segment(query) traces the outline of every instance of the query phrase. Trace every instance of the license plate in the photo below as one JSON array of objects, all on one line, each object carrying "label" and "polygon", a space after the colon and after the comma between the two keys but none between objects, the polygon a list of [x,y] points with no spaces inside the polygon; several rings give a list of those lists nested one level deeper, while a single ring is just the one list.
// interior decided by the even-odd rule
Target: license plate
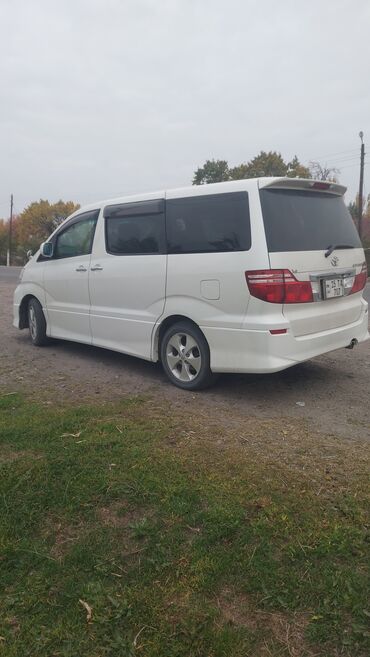
[{"label": "license plate", "polygon": [[333,279],[323,279],[323,285],[324,297],[325,299],[341,297],[344,293],[343,280],[342,278],[337,278]]}]

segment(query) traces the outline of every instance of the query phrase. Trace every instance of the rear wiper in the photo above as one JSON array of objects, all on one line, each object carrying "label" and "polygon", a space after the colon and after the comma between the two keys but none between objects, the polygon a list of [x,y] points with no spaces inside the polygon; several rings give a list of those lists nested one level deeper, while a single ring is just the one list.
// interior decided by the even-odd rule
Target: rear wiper
[{"label": "rear wiper", "polygon": [[341,249],[349,249],[356,248],[352,245],[341,244],[337,245],[330,245],[325,253],[325,254],[326,259],[328,257],[332,254],[334,250]]}]

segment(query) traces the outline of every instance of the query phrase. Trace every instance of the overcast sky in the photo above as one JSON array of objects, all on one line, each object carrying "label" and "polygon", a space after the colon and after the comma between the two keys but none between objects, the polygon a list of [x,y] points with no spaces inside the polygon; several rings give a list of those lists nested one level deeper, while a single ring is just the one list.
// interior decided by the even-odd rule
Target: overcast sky
[{"label": "overcast sky", "polygon": [[[73,200],[83,203],[118,195],[191,184],[193,171],[208,158],[226,158],[232,166],[251,158],[261,150],[279,150],[286,159],[296,154],[305,164],[312,159],[341,168],[340,181],[349,187],[348,199],[355,196],[359,172],[359,130],[363,130],[370,149],[370,0],[161,0],[0,0],[0,216],[7,217],[10,192],[14,193],[16,210],[39,198]],[[365,191],[370,192],[370,156],[365,178]]]}]

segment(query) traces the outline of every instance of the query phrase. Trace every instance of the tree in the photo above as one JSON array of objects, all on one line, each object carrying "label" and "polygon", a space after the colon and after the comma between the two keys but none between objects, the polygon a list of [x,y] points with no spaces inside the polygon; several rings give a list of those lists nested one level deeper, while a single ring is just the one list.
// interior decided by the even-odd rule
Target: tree
[{"label": "tree", "polygon": [[311,173],[309,168],[301,164],[298,159],[296,155],[292,158],[292,161],[288,163],[288,169],[286,174],[288,177],[311,178]]},{"label": "tree", "polygon": [[80,206],[71,201],[65,202],[61,200],[54,204],[50,204],[48,200],[39,200],[41,201],[31,203],[19,216],[17,226],[18,249],[23,255],[29,250],[36,251],[39,247],[60,224],[65,218],[79,208]]},{"label": "tree", "polygon": [[207,160],[203,166],[197,169],[194,173],[192,184],[195,185],[199,185],[212,183],[226,181],[230,179],[228,165],[227,161],[221,160],[213,160]]},{"label": "tree", "polygon": [[264,176],[285,176],[287,172],[288,166],[284,161],[280,153],[272,151],[268,152],[261,151],[258,155],[253,158],[248,164],[248,177],[252,178]]},{"label": "tree", "polygon": [[[366,200],[365,198],[363,204],[362,227],[362,241],[364,245],[368,248],[370,245],[370,196],[369,194]],[[357,228],[359,224],[358,199],[358,193],[356,196],[356,200],[349,203],[347,207]]]},{"label": "tree", "polygon": [[338,182],[338,175],[340,174],[340,170],[334,167],[330,167],[322,166],[319,162],[315,161],[311,161],[309,166],[310,170],[310,177],[317,180],[323,181]]},{"label": "tree", "polygon": [[6,257],[8,246],[8,223],[4,219],[0,219],[0,265],[6,265]]},{"label": "tree", "polygon": [[267,152],[261,151],[258,155],[248,162],[229,168],[227,161],[223,160],[207,160],[203,167],[198,168],[194,175],[193,184],[204,184],[224,181],[229,180],[236,180],[266,176],[284,176],[310,178],[310,173],[309,169],[301,164],[296,155],[291,162],[285,162],[280,153],[273,151]]},{"label": "tree", "polygon": [[243,163],[241,164],[230,169],[229,168],[230,175],[230,179],[235,180],[245,179],[250,177],[249,172],[249,166],[247,163]]},{"label": "tree", "polygon": [[356,226],[358,225],[358,205],[355,201],[351,201],[347,206],[349,211]]},{"label": "tree", "polygon": [[[0,219],[0,264],[3,265],[7,264],[7,254],[9,246],[9,220]],[[19,261],[17,257],[18,245],[18,231],[19,215],[14,214],[12,220],[12,258],[11,260],[13,265],[23,264],[24,258]]]}]

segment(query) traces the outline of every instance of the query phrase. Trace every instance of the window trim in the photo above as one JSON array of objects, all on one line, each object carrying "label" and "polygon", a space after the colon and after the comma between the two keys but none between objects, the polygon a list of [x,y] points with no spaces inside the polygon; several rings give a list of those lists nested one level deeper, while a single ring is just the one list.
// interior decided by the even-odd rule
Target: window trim
[{"label": "window trim", "polygon": [[108,218],[130,216],[146,215],[161,214],[165,213],[165,198],[160,198],[158,199],[148,200],[133,202],[123,203],[105,206],[103,213],[104,219]]}]

